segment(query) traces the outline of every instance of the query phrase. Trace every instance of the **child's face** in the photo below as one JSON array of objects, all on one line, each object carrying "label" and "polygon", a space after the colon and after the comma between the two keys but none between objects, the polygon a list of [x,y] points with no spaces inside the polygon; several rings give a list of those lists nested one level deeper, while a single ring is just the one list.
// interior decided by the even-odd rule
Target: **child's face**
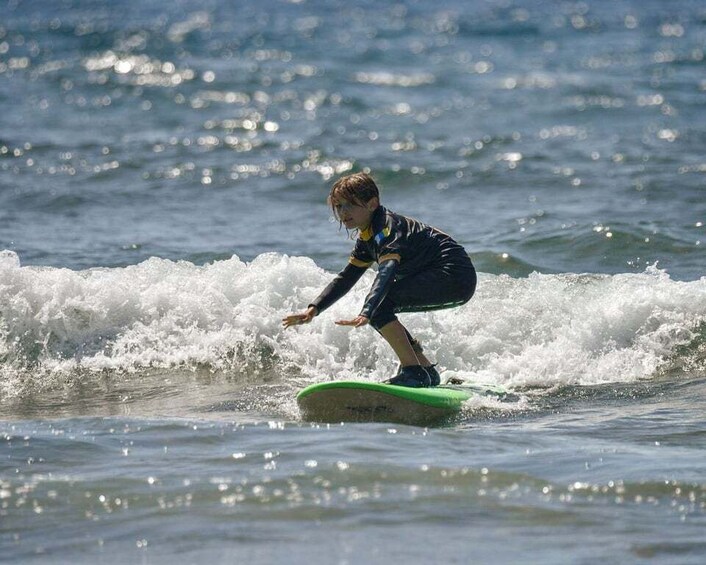
[{"label": "child's face", "polygon": [[334,200],[333,206],[339,219],[347,229],[358,229],[362,230],[366,228],[370,225],[372,214],[378,205],[377,198],[373,198],[366,204],[353,203],[342,200]]}]

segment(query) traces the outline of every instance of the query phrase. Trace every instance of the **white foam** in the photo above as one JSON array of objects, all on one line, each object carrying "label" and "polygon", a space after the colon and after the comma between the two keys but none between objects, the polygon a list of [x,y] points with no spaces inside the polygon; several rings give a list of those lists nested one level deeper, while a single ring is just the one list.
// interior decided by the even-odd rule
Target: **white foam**
[{"label": "white foam", "polygon": [[[237,372],[256,377],[268,371],[286,378],[312,380],[331,378],[381,378],[392,373],[397,363],[390,349],[371,328],[353,329],[334,325],[335,319],[355,317],[373,278],[370,271],[351,293],[308,325],[282,330],[281,320],[287,313],[301,311],[333,277],[307,258],[265,253],[248,264],[235,257],[203,266],[154,258],[130,267],[76,271],[54,268],[22,267],[14,252],[0,252],[0,383],[5,394],[11,394],[28,378],[48,383],[79,372],[83,375],[108,370],[139,372],[149,368],[185,367]],[[508,387],[625,382],[652,377],[679,346],[690,342],[698,325],[706,321],[706,278],[689,282],[672,281],[665,272],[652,268],[642,274],[604,275],[534,275],[521,279],[481,274],[478,292],[470,303],[460,308],[432,313],[403,315],[402,320],[440,366],[463,376]]]},{"label": "white foam", "polygon": [[[475,378],[500,382],[512,386],[547,386],[631,381],[652,376],[678,346],[687,343],[694,338],[694,329],[706,319],[706,279],[692,282],[672,281],[666,273],[652,268],[643,274],[605,275],[532,275],[525,279],[485,276],[464,320],[460,320],[451,313],[437,313],[451,330],[439,343],[440,359],[457,368],[470,372]],[[453,349],[455,343],[459,355],[444,359]]]}]

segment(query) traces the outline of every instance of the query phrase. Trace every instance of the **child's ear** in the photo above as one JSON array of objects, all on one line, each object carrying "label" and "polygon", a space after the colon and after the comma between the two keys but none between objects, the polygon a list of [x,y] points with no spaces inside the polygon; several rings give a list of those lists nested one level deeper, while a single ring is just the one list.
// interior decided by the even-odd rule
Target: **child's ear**
[{"label": "child's ear", "polygon": [[379,198],[377,197],[372,197],[366,204],[366,208],[371,212],[378,208],[380,204],[379,203]]}]

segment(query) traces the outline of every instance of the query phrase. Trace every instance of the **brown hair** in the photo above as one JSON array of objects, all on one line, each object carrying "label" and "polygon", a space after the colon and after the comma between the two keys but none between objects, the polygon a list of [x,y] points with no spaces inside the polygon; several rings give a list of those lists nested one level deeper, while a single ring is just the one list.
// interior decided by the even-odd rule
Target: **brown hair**
[{"label": "brown hair", "polygon": [[371,199],[377,197],[379,200],[379,190],[373,178],[366,173],[357,173],[342,177],[336,181],[332,187],[327,200],[336,218],[338,219],[335,207],[335,201],[343,201],[362,206],[366,205]]}]

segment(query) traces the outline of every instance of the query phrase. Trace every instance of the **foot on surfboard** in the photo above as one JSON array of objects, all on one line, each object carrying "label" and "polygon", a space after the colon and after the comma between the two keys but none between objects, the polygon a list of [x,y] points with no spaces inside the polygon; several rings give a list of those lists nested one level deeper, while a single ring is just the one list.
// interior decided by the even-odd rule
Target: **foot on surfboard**
[{"label": "foot on surfboard", "polygon": [[399,371],[397,375],[386,381],[386,383],[396,385],[416,388],[427,387],[431,386],[431,379],[429,374],[425,368],[420,365],[405,366]]},{"label": "foot on surfboard", "polygon": [[[423,367],[425,371],[426,371],[430,378],[430,386],[434,387],[440,385],[441,380],[439,373],[436,368],[436,364],[431,365]],[[399,375],[403,368],[400,364],[398,367],[397,375]],[[391,382],[391,379],[387,379],[389,380],[383,381],[387,384],[396,384]]]},{"label": "foot on surfboard", "polygon": [[440,377],[439,373],[436,368],[436,365],[431,365],[424,368],[428,374],[430,378],[430,386],[438,386],[440,383]]}]

